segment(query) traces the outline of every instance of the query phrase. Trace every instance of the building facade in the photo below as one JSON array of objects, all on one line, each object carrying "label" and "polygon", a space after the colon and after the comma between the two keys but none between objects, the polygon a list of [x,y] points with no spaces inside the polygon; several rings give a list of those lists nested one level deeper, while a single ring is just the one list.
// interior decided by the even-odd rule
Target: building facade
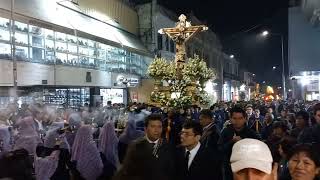
[{"label": "building facade", "polygon": [[[162,57],[168,60],[174,60],[175,50],[175,44],[168,36],[157,33],[160,28],[174,27],[178,19],[178,15],[159,4],[154,0],[151,1],[138,1],[141,3],[135,2],[137,3],[136,7],[139,17],[139,23],[140,35],[141,41],[145,44],[149,51],[153,52],[155,56]],[[206,88],[209,94],[212,98],[214,103],[222,98],[222,93],[223,65],[221,57],[222,53],[221,51],[222,47],[218,37],[216,35],[210,28],[208,31],[200,33],[187,42],[186,45],[187,57],[193,57],[195,54],[198,55],[206,61],[208,67],[216,69],[217,73],[217,79],[207,85],[211,87]],[[194,25],[204,24],[191,13],[187,15],[188,20]]]},{"label": "building facade", "polygon": [[291,80],[291,88],[289,93],[292,98],[305,100],[309,101],[314,100],[320,100],[320,65],[319,61],[320,57],[320,53],[319,49],[320,43],[320,34],[319,30],[320,26],[320,2],[317,0],[301,0],[300,6],[294,7],[289,8],[289,69]]},{"label": "building facade", "polygon": [[138,14],[132,7],[115,0],[101,1],[93,0],[63,1],[53,0],[49,1],[35,0],[15,0],[14,7],[11,7],[11,0],[5,0],[0,3],[0,90],[0,105],[4,105],[11,101],[13,93],[12,88],[14,80],[13,67],[16,61],[17,69],[17,78],[19,103],[39,101],[56,106],[65,105],[72,108],[76,108],[85,104],[95,105],[110,100],[114,103],[127,103],[127,87],[140,85],[141,77],[145,76],[147,68],[153,56],[138,38]]},{"label": "building facade", "polygon": [[223,67],[223,89],[222,87],[223,93],[222,100],[225,101],[236,101],[240,100],[239,94],[239,90],[241,85],[239,74],[239,62],[233,57],[224,53],[223,53],[221,59],[222,57]]}]

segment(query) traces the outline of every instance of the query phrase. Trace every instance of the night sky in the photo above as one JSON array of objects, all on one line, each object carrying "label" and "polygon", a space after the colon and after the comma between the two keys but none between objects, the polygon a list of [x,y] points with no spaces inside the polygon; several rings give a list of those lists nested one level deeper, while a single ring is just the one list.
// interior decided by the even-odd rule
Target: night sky
[{"label": "night sky", "polygon": [[[264,38],[258,35],[264,30],[267,30],[274,33],[280,33],[284,35],[285,39],[285,68],[287,74],[287,49],[288,19],[287,15],[288,9],[288,0],[196,0],[159,0],[161,4],[179,14],[182,13],[188,14],[192,11],[199,19],[207,23],[212,30],[220,37],[225,53],[230,54],[234,54],[236,58],[240,61],[240,66],[257,75],[257,82],[267,81],[267,84],[281,86],[281,72],[282,68],[281,57],[281,39],[277,36],[271,36]],[[272,70],[273,65],[277,67],[277,70]]]}]

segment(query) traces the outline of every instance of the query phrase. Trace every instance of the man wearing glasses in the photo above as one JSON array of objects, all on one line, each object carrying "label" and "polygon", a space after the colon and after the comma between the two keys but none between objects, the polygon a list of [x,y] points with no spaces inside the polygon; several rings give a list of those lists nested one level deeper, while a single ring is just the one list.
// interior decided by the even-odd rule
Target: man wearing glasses
[{"label": "man wearing glasses", "polygon": [[207,148],[199,142],[203,131],[202,127],[199,123],[192,121],[187,121],[183,126],[183,128],[180,134],[181,142],[181,146],[178,150],[177,159],[177,172],[178,176],[177,179],[182,180],[193,180],[198,179],[205,180],[218,179],[222,179],[222,174],[221,169],[222,165],[221,162],[211,148]]}]

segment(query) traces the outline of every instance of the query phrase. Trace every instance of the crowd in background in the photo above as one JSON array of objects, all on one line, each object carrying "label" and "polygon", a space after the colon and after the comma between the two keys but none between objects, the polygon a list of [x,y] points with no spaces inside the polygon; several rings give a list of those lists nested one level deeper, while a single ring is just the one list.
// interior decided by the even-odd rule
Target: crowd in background
[{"label": "crowd in background", "polygon": [[98,179],[133,180],[184,179],[191,180],[222,179],[226,180],[239,179],[251,179],[250,176],[256,176],[256,179],[263,179],[262,176],[271,179],[288,180],[293,179],[314,180],[320,175],[320,105],[317,101],[311,102],[287,101],[250,101],[248,102],[219,102],[207,109],[194,106],[179,108],[156,107],[151,105],[134,103],[127,107],[121,104],[113,104],[109,101],[106,107],[90,108],[86,106],[80,108],[76,111],[72,109],[56,109],[47,105],[35,104],[23,104],[19,109],[15,104],[11,104],[6,108],[0,111],[0,179],[5,178],[16,180],[24,179],[51,180],[94,180]]}]

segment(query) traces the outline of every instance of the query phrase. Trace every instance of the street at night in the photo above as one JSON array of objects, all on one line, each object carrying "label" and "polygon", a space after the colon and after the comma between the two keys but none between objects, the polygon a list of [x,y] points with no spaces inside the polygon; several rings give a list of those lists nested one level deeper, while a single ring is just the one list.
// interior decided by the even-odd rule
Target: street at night
[{"label": "street at night", "polygon": [[320,0],[268,0],[224,1],[164,0],[0,0],[0,180],[320,180],[320,11]]}]

